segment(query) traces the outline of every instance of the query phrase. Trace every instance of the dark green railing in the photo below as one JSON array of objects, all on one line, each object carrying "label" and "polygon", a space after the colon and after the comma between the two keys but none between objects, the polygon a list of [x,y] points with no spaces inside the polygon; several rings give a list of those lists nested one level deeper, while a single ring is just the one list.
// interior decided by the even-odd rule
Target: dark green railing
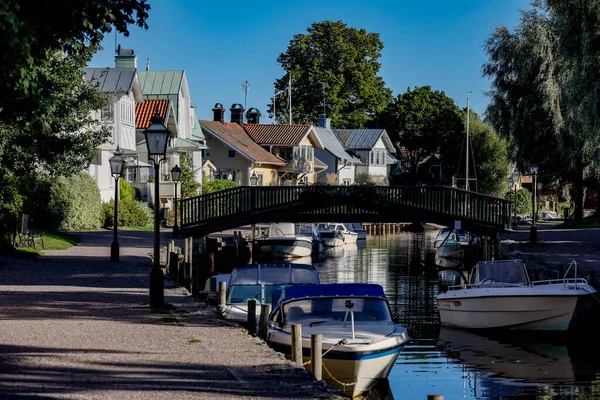
[{"label": "dark green railing", "polygon": [[181,229],[191,231],[200,227],[203,232],[213,232],[221,230],[223,226],[239,220],[240,225],[250,222],[271,221],[271,217],[276,214],[286,213],[286,218],[290,222],[311,220],[315,222],[336,220],[336,216],[346,216],[353,215],[364,222],[380,221],[401,222],[411,213],[418,213],[424,222],[446,222],[450,219],[459,220],[489,229],[502,230],[509,227],[509,201],[477,193],[444,186],[324,186],[290,187],[286,186],[270,187],[240,187],[180,200]]}]

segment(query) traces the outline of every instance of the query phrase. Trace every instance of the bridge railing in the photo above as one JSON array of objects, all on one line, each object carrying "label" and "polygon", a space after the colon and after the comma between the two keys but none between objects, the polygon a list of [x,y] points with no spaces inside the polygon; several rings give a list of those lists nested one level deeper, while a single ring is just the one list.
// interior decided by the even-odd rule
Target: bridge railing
[{"label": "bridge railing", "polygon": [[410,209],[421,213],[429,211],[463,220],[467,219],[483,224],[504,228],[509,226],[509,201],[456,188],[440,186],[396,186],[392,187],[382,186],[369,187],[361,186],[323,186],[238,187],[187,199],[182,199],[180,204],[182,228],[233,218],[243,219],[247,216],[296,206],[295,212],[316,216],[359,213],[364,214],[376,213],[384,206],[388,212],[392,208]]}]

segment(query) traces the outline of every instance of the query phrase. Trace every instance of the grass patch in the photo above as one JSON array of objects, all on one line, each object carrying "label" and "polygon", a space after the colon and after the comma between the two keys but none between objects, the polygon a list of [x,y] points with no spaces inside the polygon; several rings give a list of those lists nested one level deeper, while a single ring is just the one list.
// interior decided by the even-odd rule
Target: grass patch
[{"label": "grass patch", "polygon": [[598,223],[600,222],[596,216],[592,215],[584,218],[581,223],[576,223],[575,221],[571,220],[566,221],[559,225],[554,228],[559,229],[585,229],[596,228]]},{"label": "grass patch", "polygon": [[201,340],[196,338],[192,338],[187,342],[192,343],[200,343],[201,341]]},{"label": "grass patch", "polygon": [[19,258],[26,258],[35,257],[42,254],[46,250],[65,250],[77,244],[80,240],[78,236],[65,232],[42,232],[42,234],[44,245],[44,250],[41,249],[41,245],[38,241],[35,248],[27,247],[16,247],[15,252],[12,256]]}]

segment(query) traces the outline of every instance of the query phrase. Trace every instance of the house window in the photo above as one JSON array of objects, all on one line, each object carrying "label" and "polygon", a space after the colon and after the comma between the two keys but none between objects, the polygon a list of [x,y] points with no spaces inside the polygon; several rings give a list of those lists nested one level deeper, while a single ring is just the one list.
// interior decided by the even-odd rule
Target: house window
[{"label": "house window", "polygon": [[104,105],[101,110],[101,122],[106,123],[112,123],[113,121],[113,104],[111,103],[107,103],[109,104]]},{"label": "house window", "polygon": [[370,153],[370,165],[374,165],[374,153],[372,150]]},{"label": "house window", "polygon": [[343,185],[348,186],[352,185],[351,184],[351,180],[347,178],[343,179]]},{"label": "house window", "polygon": [[229,150],[228,153],[228,157],[230,158],[234,158],[236,157],[236,153],[235,150]]},{"label": "house window", "polygon": [[380,164],[380,151],[376,151],[376,155],[375,153],[376,158],[375,165],[379,166]]},{"label": "house window", "polygon": [[263,186],[263,181],[264,183],[263,177],[264,179],[264,175],[263,173],[259,173],[257,174],[256,174],[258,178],[257,186]]}]

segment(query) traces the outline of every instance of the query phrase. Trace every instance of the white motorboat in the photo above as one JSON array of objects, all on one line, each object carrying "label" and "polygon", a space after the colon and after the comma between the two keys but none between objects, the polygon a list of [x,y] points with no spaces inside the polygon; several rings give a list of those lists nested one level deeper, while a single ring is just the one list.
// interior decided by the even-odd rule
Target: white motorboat
[{"label": "white motorboat", "polygon": [[261,255],[276,258],[282,258],[286,259],[290,258],[310,256],[313,250],[313,240],[311,236],[297,234],[295,225],[292,223],[274,223],[269,226],[267,237],[257,240],[257,247]]},{"label": "white motorboat", "polygon": [[248,309],[247,304],[248,300],[256,300],[257,305],[272,303],[272,295],[274,290],[288,285],[319,284],[318,272],[313,265],[278,262],[279,263],[260,263],[238,266],[233,270],[227,287],[226,306],[222,311],[225,319],[241,322],[246,322]]},{"label": "white motorboat", "polygon": [[295,229],[296,235],[301,236],[307,236],[312,238],[312,252],[317,253],[323,251],[325,247],[322,239],[317,229],[314,224],[310,223],[299,223],[295,225]]},{"label": "white motorboat", "polygon": [[407,329],[393,322],[388,302],[381,285],[358,283],[341,283],[297,286],[284,288],[281,292],[269,319],[266,342],[274,349],[287,355],[291,355],[291,324],[301,324],[303,358],[307,368],[312,370],[310,363],[311,334],[322,334],[323,366],[323,379],[343,390],[348,395],[354,397],[369,390],[381,379],[387,378],[400,352],[409,340]]},{"label": "white motorboat", "polygon": [[[588,311],[597,308],[599,303],[595,296],[596,291],[585,279],[577,278],[577,264],[573,261],[562,279],[531,281],[523,260],[479,261],[472,270],[470,284],[449,286],[447,292],[438,294],[437,301],[442,326],[472,329],[506,328],[511,330],[565,332],[577,326]],[[575,274],[575,278],[566,278],[573,268]]]},{"label": "white motorboat", "polygon": [[335,224],[321,223],[317,225],[318,232],[323,241],[323,243],[326,248],[330,247],[334,247],[343,246],[345,243],[345,238],[341,231],[335,229]]},{"label": "white motorboat", "polygon": [[440,267],[447,268],[455,268],[463,266],[466,258],[473,245],[473,243],[467,232],[460,230],[453,230],[449,228],[442,228],[439,232],[434,242],[435,254],[435,264]]},{"label": "white motorboat", "polygon": [[367,232],[362,226],[362,224],[354,222],[355,223],[344,223],[344,224],[348,230],[356,233],[357,235],[357,240],[366,240]]}]

